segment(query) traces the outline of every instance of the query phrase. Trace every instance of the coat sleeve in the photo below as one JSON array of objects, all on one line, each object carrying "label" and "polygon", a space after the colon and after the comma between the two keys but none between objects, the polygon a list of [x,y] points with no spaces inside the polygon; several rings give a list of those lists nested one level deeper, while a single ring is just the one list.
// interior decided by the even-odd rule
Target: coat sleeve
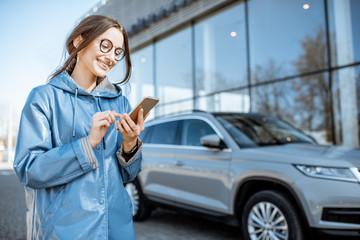
[{"label": "coat sleeve", "polygon": [[46,96],[45,92],[35,88],[30,94],[22,112],[19,129],[15,153],[14,168],[21,183],[31,188],[38,189],[51,187],[67,183],[92,170],[93,166],[90,162],[82,143],[85,139],[77,139],[67,144],[60,146],[53,146],[50,121],[50,114],[51,110],[49,106],[50,101]]},{"label": "coat sleeve", "polygon": [[120,149],[118,150],[116,154],[117,158],[119,164],[123,182],[125,183],[133,181],[136,177],[137,175],[142,169],[141,160],[142,162],[142,143],[140,139],[138,139],[138,151],[133,155],[135,156],[131,157],[127,162],[122,155],[123,150],[122,147],[122,143]]}]

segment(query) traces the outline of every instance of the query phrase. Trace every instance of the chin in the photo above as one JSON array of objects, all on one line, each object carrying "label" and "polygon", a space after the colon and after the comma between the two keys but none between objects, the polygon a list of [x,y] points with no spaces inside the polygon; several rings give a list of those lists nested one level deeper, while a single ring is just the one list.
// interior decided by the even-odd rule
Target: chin
[{"label": "chin", "polygon": [[98,77],[105,77],[108,72],[108,71],[102,69],[96,68],[94,70],[94,75],[96,75]]}]

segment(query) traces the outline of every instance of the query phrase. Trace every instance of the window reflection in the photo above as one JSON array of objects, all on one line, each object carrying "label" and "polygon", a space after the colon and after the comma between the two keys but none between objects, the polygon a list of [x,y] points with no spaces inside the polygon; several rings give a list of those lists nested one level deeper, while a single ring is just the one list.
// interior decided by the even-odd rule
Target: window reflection
[{"label": "window reflection", "polygon": [[[107,76],[109,80],[113,83],[118,83],[122,81],[123,80],[125,76],[126,68],[125,61],[122,61],[118,63],[112,70],[108,72]],[[126,85],[125,86],[126,88]]]},{"label": "window reflection", "polygon": [[311,75],[300,78],[263,85],[252,89],[252,97],[253,111],[262,113],[282,119],[294,124],[313,136],[319,143],[330,144],[332,143],[332,127],[330,101],[331,94],[329,90],[329,82],[327,73]]},{"label": "window reflection", "polygon": [[[156,43],[155,47],[156,51],[156,73],[157,95],[160,99],[162,104],[164,104],[182,99],[191,99],[193,95],[192,70],[191,43],[191,29],[189,27],[164,39]],[[162,112],[162,114],[167,114],[167,112]]]},{"label": "window reflection", "polygon": [[205,122],[201,120],[194,119],[192,120],[185,120],[183,124],[182,137],[181,143],[182,145],[195,146],[202,146],[201,141],[201,137],[212,134],[216,134],[214,130],[210,127],[210,125]]},{"label": "window reflection", "polygon": [[360,61],[360,30],[358,24],[360,21],[360,1],[356,0],[346,0],[342,1],[334,0],[330,0],[328,5],[329,7],[329,16],[330,22],[329,26],[330,30],[330,41],[332,52],[332,66],[338,66],[345,65]]},{"label": "window reflection", "polygon": [[[155,96],[154,90],[153,71],[153,46],[151,45],[136,52],[131,55],[132,66],[131,85],[131,89],[130,93],[128,97],[130,102],[132,106],[135,106],[143,97],[148,96]],[[148,118],[149,119],[153,118],[155,112],[156,111],[152,110]]]},{"label": "window reflection", "polygon": [[194,26],[195,44],[196,84],[196,95],[202,95],[218,91],[247,85],[246,41],[245,28],[245,16],[244,3],[234,6],[205,20],[198,23]]},{"label": "window reflection", "polygon": [[360,72],[360,66],[356,67],[349,67],[338,70],[333,72],[333,89],[335,100],[334,100],[338,106],[335,117],[336,134],[342,136],[336,136],[343,141],[341,143],[347,146],[358,147],[360,140]]},{"label": "window reflection", "polygon": [[193,100],[183,100],[185,101],[181,101],[174,103],[169,103],[162,105],[164,104],[159,105],[157,109],[157,116],[163,116],[177,114],[186,112],[190,112],[193,108]]},{"label": "window reflection", "polygon": [[155,144],[164,144],[175,145],[179,145],[180,141],[179,134],[179,121],[171,121],[173,122],[169,122],[157,125],[152,127],[152,131],[151,136],[150,143]]},{"label": "window reflection", "polygon": [[[207,111],[222,111],[249,112],[251,103],[252,110],[281,118],[295,124],[312,135],[321,143],[334,143],[358,147],[360,138],[360,67],[346,67],[338,70],[328,69],[329,60],[327,43],[330,43],[332,68],[360,62],[360,28],[356,27],[360,19],[360,1],[356,0],[299,1],[279,0],[247,0],[249,36],[246,35],[245,1],[240,1],[198,21],[193,25],[168,36],[152,45],[132,54],[133,72],[129,90],[127,85],[123,87],[133,106],[145,95],[157,95],[161,101],[156,108],[157,116],[162,116],[190,111],[194,108]],[[120,64],[109,75],[112,82],[120,81],[123,77],[124,65]],[[325,27],[325,12],[324,1],[328,5],[329,35]],[[248,89],[248,80],[247,69],[250,65],[252,87]],[[329,76],[330,72],[332,81],[330,89]],[[251,55],[247,62],[247,52]],[[359,132],[355,137],[353,131]],[[234,88],[243,90],[232,91]],[[155,53],[155,62],[152,61]],[[249,47],[247,51],[247,40]]]},{"label": "window reflection", "polygon": [[278,119],[261,114],[234,114],[220,113],[215,115],[220,122],[233,137],[237,144],[242,148],[272,145],[279,145],[293,143],[314,143],[313,139],[310,138],[301,131]]},{"label": "window reflection", "polygon": [[357,100],[357,114],[358,130],[358,138],[360,143],[360,67],[357,68],[356,82],[356,86]]},{"label": "window reflection", "polygon": [[210,96],[197,98],[196,103],[198,109],[206,111],[227,111],[248,112],[250,109],[250,97],[248,92],[248,88],[243,90],[218,93]]},{"label": "window reflection", "polygon": [[[135,106],[143,97],[148,96],[155,96],[154,88],[153,69],[153,46],[151,45],[136,52],[131,55],[132,70],[131,77],[131,89],[130,93],[128,97],[130,102],[132,106]],[[148,119],[152,118],[154,115],[154,111],[151,111],[150,115]]]},{"label": "window reflection", "polygon": [[[322,69],[326,67],[326,44],[324,31],[325,27],[325,21],[323,1],[311,1],[309,9],[304,9],[302,3],[298,1],[278,0],[269,1],[267,0],[248,1],[249,13],[249,28],[250,66],[252,73],[252,81],[256,83],[260,81],[275,79],[306,72]],[[263,71],[262,75],[256,74],[261,68]],[[270,70],[264,73],[264,69]]]}]

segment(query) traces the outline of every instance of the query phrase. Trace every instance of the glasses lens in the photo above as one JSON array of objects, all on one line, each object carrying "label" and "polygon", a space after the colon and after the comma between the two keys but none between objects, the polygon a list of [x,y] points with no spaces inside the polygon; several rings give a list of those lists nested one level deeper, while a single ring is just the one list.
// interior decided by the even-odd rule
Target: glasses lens
[{"label": "glasses lens", "polygon": [[119,48],[115,50],[115,57],[117,61],[119,61],[123,59],[125,55],[125,50],[121,48]]},{"label": "glasses lens", "polygon": [[112,48],[112,44],[109,40],[105,39],[103,39],[100,44],[100,50],[104,53],[108,53]]}]

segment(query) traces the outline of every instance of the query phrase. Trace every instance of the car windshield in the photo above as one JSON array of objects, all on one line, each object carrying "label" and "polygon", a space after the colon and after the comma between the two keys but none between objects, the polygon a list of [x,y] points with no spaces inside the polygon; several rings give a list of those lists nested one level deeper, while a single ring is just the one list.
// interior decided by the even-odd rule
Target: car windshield
[{"label": "car windshield", "polygon": [[224,126],[240,147],[255,147],[269,145],[279,145],[293,143],[316,143],[313,139],[294,127],[287,123],[278,119],[269,116],[257,114],[214,114],[221,124]]}]

